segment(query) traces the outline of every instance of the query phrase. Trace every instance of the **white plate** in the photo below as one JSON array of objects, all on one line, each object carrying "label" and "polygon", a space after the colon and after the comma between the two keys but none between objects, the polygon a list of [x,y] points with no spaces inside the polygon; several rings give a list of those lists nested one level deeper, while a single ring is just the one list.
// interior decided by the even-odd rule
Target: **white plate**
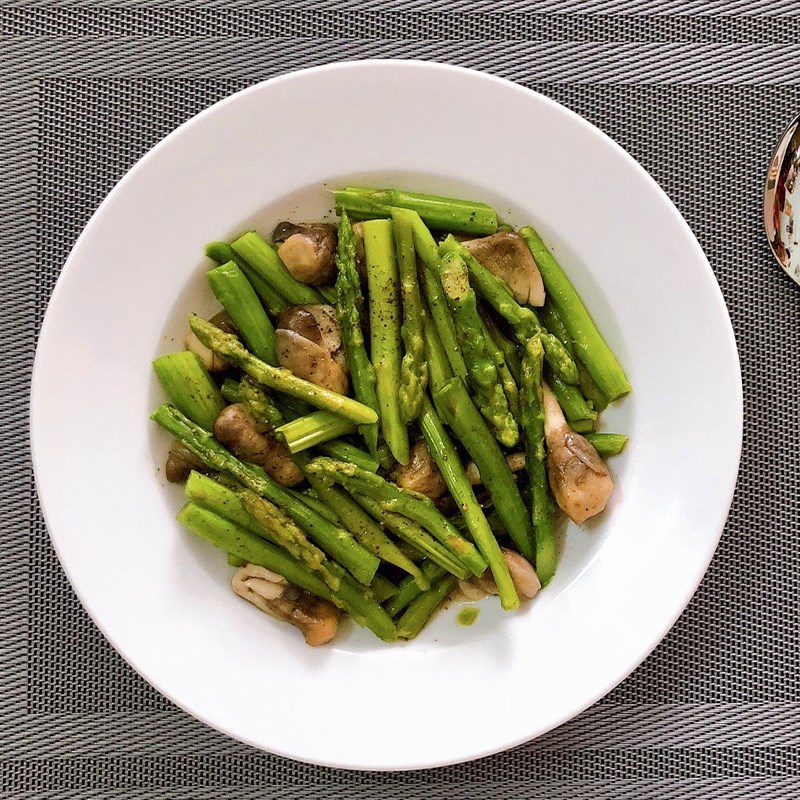
[{"label": "white plate", "polygon": [[[36,481],[53,544],[82,603],[110,642],[141,675],[182,708],[225,733],[265,750],[305,761],[361,769],[406,769],[448,764],[496,752],[540,735],[596,702],[636,667],[664,636],[691,598],[715,550],[731,502],[740,454],[742,423],[741,379],[733,333],[719,288],[695,237],[664,193],[635,161],[597,129],[553,101],[503,80],[462,69],[418,62],[377,61],[339,64],[278,77],[230,97],[186,123],[149,152],[113,190],[82,233],[57,284],[42,329],[35,363],[31,408]],[[181,489],[165,484],[161,470],[169,440],[147,417],[163,398],[149,369],[153,356],[180,347],[187,311],[214,308],[204,278],[203,244],[252,226],[268,233],[279,218],[315,218],[331,207],[324,185],[384,183],[488,201],[511,223],[534,223],[563,263],[628,372],[635,393],[603,415],[607,429],[631,434],[627,452],[611,462],[617,488],[607,513],[581,530],[570,527],[556,577],[549,588],[519,614],[505,614],[486,601],[475,626],[459,627],[450,608],[410,644],[384,645],[367,632],[352,630],[329,647],[312,651],[293,630],[265,616],[232,594],[225,557],[180,528],[173,518],[181,502]]]}]

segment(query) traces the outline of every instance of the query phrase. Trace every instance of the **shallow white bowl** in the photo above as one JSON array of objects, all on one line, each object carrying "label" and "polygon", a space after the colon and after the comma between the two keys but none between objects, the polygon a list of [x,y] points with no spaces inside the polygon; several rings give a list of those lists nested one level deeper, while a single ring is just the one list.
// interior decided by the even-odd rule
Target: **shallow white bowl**
[{"label": "shallow white bowl", "polygon": [[[635,161],[596,128],[545,97],[494,77],[433,63],[380,61],[341,64],[289,74],[238,93],[187,122],[144,157],[109,195],[81,235],[56,286],[43,326],[35,363],[31,407],[34,468],[48,529],[68,577],[89,614],[125,659],[162,693],[199,719],[256,747],[305,761],[363,769],[405,769],[447,764],[486,755],[539,736],[597,701],[637,666],[664,636],[688,602],[712,558],[730,506],[740,453],[742,421],[741,379],[733,333],[719,288],[692,232],[663,192]],[[267,233],[280,218],[315,218],[331,210],[327,187],[348,183],[389,184],[488,201],[512,224],[533,223],[560,258],[628,372],[635,393],[603,414],[607,429],[631,434],[627,452],[611,462],[617,489],[607,512],[590,526],[568,529],[556,578],[536,600],[518,614],[505,614],[487,600],[475,625],[461,628],[447,609],[411,644],[385,645],[363,630],[351,629],[331,647],[311,651],[297,634],[232,595],[225,557],[180,528],[174,520],[182,491],[165,483],[161,471],[169,440],[147,417],[163,398],[149,370],[153,356],[180,347],[187,312],[214,309],[204,278],[203,244],[253,226]]]}]

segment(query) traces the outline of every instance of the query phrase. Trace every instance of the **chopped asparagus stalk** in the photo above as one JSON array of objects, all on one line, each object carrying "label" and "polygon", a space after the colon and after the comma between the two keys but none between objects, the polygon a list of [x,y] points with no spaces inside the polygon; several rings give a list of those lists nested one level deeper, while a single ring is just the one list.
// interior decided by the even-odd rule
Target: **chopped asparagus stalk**
[{"label": "chopped asparagus stalk", "polygon": [[215,421],[225,404],[218,388],[195,354],[189,351],[182,351],[158,357],[153,363],[154,370],[163,388],[176,407],[194,422],[207,430],[212,430]]}]

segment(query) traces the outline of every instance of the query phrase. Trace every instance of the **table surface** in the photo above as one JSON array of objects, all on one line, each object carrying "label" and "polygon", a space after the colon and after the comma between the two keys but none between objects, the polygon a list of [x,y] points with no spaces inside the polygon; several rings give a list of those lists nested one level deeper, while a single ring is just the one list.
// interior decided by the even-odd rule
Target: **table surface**
[{"label": "table surface", "polygon": [[[630,2],[607,0],[546,2],[449,0],[377,2],[107,2],[1,2],[0,199],[4,248],[0,300],[10,358],[2,372],[3,510],[0,634],[0,792],[12,798],[78,797],[185,798],[341,797],[644,798],[786,798],[800,795],[800,564],[796,536],[800,521],[800,336],[800,292],[772,262],[761,229],[763,171],[782,128],[800,109],[800,69],[791,42],[800,14],[798,2]],[[688,609],[650,658],[603,701],[563,727],[526,746],[466,765],[408,774],[360,774],[307,766],[260,753],[205,727],[165,701],[115,654],[80,607],[54,556],[37,506],[29,464],[26,397],[36,337],[52,287],[71,245],[101,199],[140,156],[184,119],[233,91],[289,70],[333,61],[369,57],[405,57],[443,61],[486,70],[543,92],[590,119],[630,151],[662,185],[691,224],[710,260],[729,307],[741,355],[745,396],[744,456],[731,516],[711,568]],[[693,447],[714,447],[714,442],[686,442],[688,459]]]}]

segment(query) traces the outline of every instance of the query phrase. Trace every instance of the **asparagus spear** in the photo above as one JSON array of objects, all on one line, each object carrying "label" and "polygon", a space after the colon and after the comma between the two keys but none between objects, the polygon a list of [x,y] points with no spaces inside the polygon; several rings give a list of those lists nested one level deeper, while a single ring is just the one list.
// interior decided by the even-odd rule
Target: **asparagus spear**
[{"label": "asparagus spear", "polygon": [[315,411],[308,415],[300,417],[282,425],[275,430],[276,435],[285,442],[291,453],[296,453],[338,437],[355,432],[356,426],[348,420],[336,414],[326,411]]},{"label": "asparagus spear", "polygon": [[394,623],[384,609],[344,572],[340,587],[334,591],[284,550],[269,543],[230,521],[190,502],[177,514],[177,519],[194,533],[218,547],[248,563],[260,565],[283,576],[292,584],[332,602],[344,610],[360,625],[368,628],[386,642],[396,639]]},{"label": "asparagus spear", "polygon": [[555,572],[556,552],[552,507],[548,489],[544,434],[544,417],[541,380],[542,376],[543,350],[540,338],[532,337],[524,351],[522,366],[522,418],[526,437],[527,453],[526,465],[528,470],[532,501],[532,517],[536,542],[535,563],[537,574],[543,586],[547,585]]},{"label": "asparagus spear", "polygon": [[502,353],[507,367],[515,383],[518,384],[520,380],[521,370],[521,365],[516,346],[500,330],[490,314],[481,308],[480,313],[485,328],[495,344]]},{"label": "asparagus spear", "polygon": [[497,368],[478,313],[475,294],[469,284],[467,268],[463,259],[457,253],[448,253],[440,262],[440,279],[454,321],[458,343],[467,367],[469,384],[477,406],[500,443],[507,447],[513,447],[519,439],[518,426],[510,409],[503,387],[499,381]]},{"label": "asparagus spear", "polygon": [[566,384],[556,375],[550,375],[549,384],[567,418],[571,424],[581,421],[589,421],[593,423],[597,418],[597,414],[587,402],[579,387]]},{"label": "asparagus spear", "polygon": [[462,381],[457,378],[450,377],[442,347],[434,330],[430,326],[426,328],[426,350],[434,402],[439,417],[446,423],[468,451],[476,465],[506,530],[521,553],[531,561],[535,553],[530,519],[507,461],[470,398]]},{"label": "asparagus spear", "polygon": [[378,603],[383,603],[396,596],[399,590],[397,586],[380,574],[376,575],[369,587],[373,598]]},{"label": "asparagus spear", "polygon": [[519,599],[502,553],[483,512],[478,502],[454,444],[446,432],[433,407],[427,397],[424,398],[420,424],[424,439],[467,525],[473,540],[488,563],[497,585],[502,607],[506,610],[513,610],[519,607]]},{"label": "asparagus spear", "polygon": [[252,286],[243,272],[232,260],[209,271],[207,275],[213,293],[232,318],[248,349],[259,358],[274,366],[279,364],[275,344],[275,332],[273,326]]},{"label": "asparagus spear", "polygon": [[[342,340],[347,364],[356,398],[377,413],[379,407],[377,398],[375,373],[366,351],[361,324],[361,315],[363,307],[363,297],[358,273],[356,268],[355,239],[351,224],[346,212],[342,212],[338,233],[338,248],[336,258],[338,274],[336,282],[336,308],[342,334]],[[361,425],[360,430],[370,452],[374,455],[377,448],[378,436],[378,424]]]},{"label": "asparagus spear", "polygon": [[427,368],[425,363],[424,344],[422,335],[421,300],[417,274],[413,229],[407,213],[402,211],[394,211],[393,216],[393,231],[399,272],[403,319],[401,327],[401,336],[406,349],[401,364],[400,389],[400,408],[402,421],[408,423],[416,419],[419,414],[423,397],[427,384]]},{"label": "asparagus spear", "polygon": [[406,639],[412,639],[418,634],[444,600],[453,590],[456,584],[456,578],[450,575],[441,578],[428,591],[423,593],[410,604],[397,622],[396,626],[397,636]]},{"label": "asparagus spear", "polygon": [[227,563],[231,566],[238,568],[244,566],[247,562],[243,559],[231,553],[227,553]]},{"label": "asparagus spear", "polygon": [[374,520],[345,492],[333,486],[327,485],[321,482],[319,486],[315,483],[314,487],[321,500],[331,508],[344,526],[349,530],[360,544],[384,562],[395,565],[415,578],[423,589],[428,589],[428,582],[423,577],[418,567],[402,553]]},{"label": "asparagus spear", "polygon": [[440,252],[444,254],[452,252],[461,255],[468,267],[471,282],[477,292],[505,319],[510,323],[518,340],[523,346],[532,335],[541,337],[548,364],[559,377],[568,384],[576,384],[579,378],[577,367],[567,350],[557,337],[547,332],[542,326],[535,312],[530,308],[517,303],[506,283],[487,269],[460,243],[453,236],[449,236],[440,247]]},{"label": "asparagus spear", "polygon": [[628,436],[623,434],[609,433],[588,433],[586,438],[592,445],[601,457],[608,457],[621,453],[628,441]]},{"label": "asparagus spear", "polygon": [[595,425],[594,420],[587,419],[585,420],[577,420],[570,423],[570,427],[575,433],[587,434],[593,432]]},{"label": "asparagus spear", "polygon": [[507,362],[507,358],[487,325],[482,315],[479,315],[482,333],[486,346],[496,368],[499,381],[505,395],[509,409],[518,422],[520,412],[519,395],[517,383]]},{"label": "asparagus spear", "polygon": [[295,279],[283,263],[275,249],[256,233],[251,231],[242,235],[231,244],[233,250],[290,305],[312,304],[324,302],[324,298],[317,290]]},{"label": "asparagus spear", "polygon": [[488,565],[472,544],[461,537],[453,526],[437,509],[429,498],[401,489],[375,474],[362,470],[351,464],[321,457],[309,463],[307,469],[309,473],[325,481],[338,483],[349,491],[365,495],[378,501],[385,510],[398,512],[419,523],[476,575],[481,575]]},{"label": "asparagus spear", "polygon": [[401,362],[400,311],[398,293],[398,274],[393,245],[392,226],[388,220],[372,220],[362,225],[367,265],[369,291],[371,355],[376,375],[381,431],[394,457],[402,464],[407,464],[409,455],[408,432],[401,419],[399,395]]},{"label": "asparagus spear", "polygon": [[289,489],[288,491],[295,497],[310,508],[333,523],[338,525],[339,519],[329,506],[322,502],[313,491],[311,488],[303,490]]},{"label": "asparagus spear", "polygon": [[232,261],[238,265],[249,281],[271,316],[278,316],[288,305],[282,297],[243,259],[238,255],[227,242],[214,241],[208,244],[205,249],[205,254],[219,265]]},{"label": "asparagus spear", "polygon": [[316,449],[322,453],[338,460],[349,462],[371,472],[377,472],[380,466],[379,461],[366,452],[344,441],[339,439],[327,442],[318,445]]},{"label": "asparagus spear", "polygon": [[269,387],[305,401],[318,408],[332,411],[357,423],[367,423],[374,422],[377,416],[373,410],[354,400],[299,378],[288,370],[267,364],[250,353],[246,349],[235,336],[225,333],[196,315],[190,315],[190,326],[200,341],[212,350],[223,356],[247,373],[258,382]]},{"label": "asparagus spear", "polygon": [[607,400],[612,401],[631,391],[631,386],[621,366],[596,327],[580,297],[558,263],[537,233],[530,227],[524,227],[518,232],[526,243],[539,267],[547,293],[561,317],[573,343],[576,353]]},{"label": "asparagus spear", "polygon": [[236,404],[240,403],[245,405],[248,411],[257,422],[272,428],[278,427],[284,423],[284,417],[282,412],[271,398],[246,374],[239,382],[227,377],[221,387],[222,396],[231,403]]},{"label": "asparagus spear", "polygon": [[348,187],[333,192],[337,209],[345,209],[351,212],[352,216],[363,219],[387,217],[394,208],[411,209],[419,214],[426,224],[436,229],[482,235],[496,233],[498,222],[496,213],[485,204],[451,198],[392,189],[373,189]]},{"label": "asparagus spear", "polygon": [[[359,493],[354,493],[353,497],[373,518],[379,521],[411,549],[417,553],[425,556],[448,572],[460,578],[468,578],[471,573],[456,557],[417,523],[400,514],[389,512],[384,509],[378,501]],[[412,558],[407,551],[405,556]]]},{"label": "asparagus spear", "polygon": [[269,500],[285,512],[319,547],[353,574],[362,583],[367,584],[372,580],[379,564],[378,559],[362,547],[345,531],[311,509],[270,478],[259,467],[242,462],[217,442],[211,434],[194,423],[172,406],[162,405],[150,417],[179,440],[211,469],[226,474],[260,496]]},{"label": "asparagus spear", "polygon": [[153,363],[154,370],[162,386],[171,400],[190,419],[207,430],[211,430],[217,417],[225,405],[219,390],[195,354],[189,351],[182,351],[158,357]]},{"label": "asparagus spear", "polygon": [[[411,577],[407,576],[398,584],[396,593],[392,595],[390,601],[384,606],[387,612],[391,617],[395,618],[412,602],[423,593]],[[445,569],[432,561],[426,559],[420,566],[423,574],[430,583],[434,583],[447,574]]]}]

